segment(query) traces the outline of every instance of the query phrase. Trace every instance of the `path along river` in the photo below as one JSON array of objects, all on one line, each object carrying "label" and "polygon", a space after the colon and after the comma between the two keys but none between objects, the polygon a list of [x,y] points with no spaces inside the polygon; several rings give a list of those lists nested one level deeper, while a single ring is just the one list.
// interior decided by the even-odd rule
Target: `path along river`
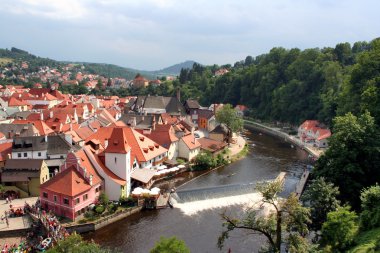
[{"label": "path along river", "polygon": [[[85,239],[92,239],[99,244],[121,252],[140,253],[147,253],[162,236],[175,236],[185,241],[192,252],[200,253],[227,252],[230,248],[233,253],[244,252],[256,252],[265,241],[262,237],[255,235],[248,235],[246,231],[234,231],[226,242],[221,252],[217,247],[217,239],[222,229],[222,221],[219,214],[224,211],[237,216],[241,215],[243,209],[255,201],[255,197],[252,193],[215,199],[211,193],[208,200],[202,200],[195,202],[187,202],[175,205],[175,209],[164,209],[152,211],[146,211],[139,213],[92,233],[85,235]],[[169,188],[176,186],[179,190],[184,190],[235,184],[242,184],[275,179],[281,171],[287,172],[285,187],[285,192],[293,191],[307,163],[308,154],[300,149],[294,148],[288,143],[273,137],[252,130],[245,132],[250,151],[245,158],[234,163],[197,178],[179,187],[177,187],[190,178],[200,175],[195,173],[187,173],[160,186]]]}]

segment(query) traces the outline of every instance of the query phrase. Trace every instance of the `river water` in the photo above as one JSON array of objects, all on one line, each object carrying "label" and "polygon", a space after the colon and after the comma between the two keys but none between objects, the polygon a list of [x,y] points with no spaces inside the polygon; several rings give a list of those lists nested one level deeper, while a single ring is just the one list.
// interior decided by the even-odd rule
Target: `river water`
[{"label": "river water", "polygon": [[[210,192],[207,200],[202,200],[177,204],[174,209],[165,209],[141,212],[92,233],[85,235],[85,239],[92,239],[99,244],[121,252],[142,253],[147,253],[161,237],[175,236],[185,241],[191,252],[201,253],[226,252],[230,249],[233,253],[245,252],[257,252],[265,240],[261,236],[248,234],[248,231],[233,231],[221,252],[217,247],[217,238],[223,229],[220,214],[224,212],[237,217],[242,216],[243,210],[257,200],[255,193],[245,193],[241,195],[222,198],[213,198],[213,192]],[[255,183],[259,181],[275,179],[281,171],[286,171],[285,194],[293,191],[307,163],[308,156],[302,149],[294,148],[287,142],[252,130],[245,133],[250,151],[244,159],[201,176],[197,173],[186,173],[181,176],[159,185],[162,189],[176,187],[178,191],[218,186],[214,191],[216,196],[222,185]],[[198,177],[183,185],[182,183],[194,177]]]}]

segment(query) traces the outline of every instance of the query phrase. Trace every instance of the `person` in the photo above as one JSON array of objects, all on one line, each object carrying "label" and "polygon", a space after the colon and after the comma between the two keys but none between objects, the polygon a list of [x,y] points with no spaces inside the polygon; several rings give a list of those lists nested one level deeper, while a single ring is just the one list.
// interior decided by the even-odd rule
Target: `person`
[{"label": "person", "polygon": [[9,227],[9,221],[7,216],[6,215],[5,219],[7,227]]},{"label": "person", "polygon": [[9,198],[7,196],[6,198],[6,204],[10,203],[9,202]]}]

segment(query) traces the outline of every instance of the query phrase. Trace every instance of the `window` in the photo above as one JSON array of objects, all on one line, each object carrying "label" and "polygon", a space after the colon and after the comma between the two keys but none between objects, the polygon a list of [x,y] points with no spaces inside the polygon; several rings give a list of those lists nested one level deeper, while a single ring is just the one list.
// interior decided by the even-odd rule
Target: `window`
[{"label": "window", "polygon": [[24,157],[27,157],[27,153],[24,153]]},{"label": "window", "polygon": [[116,164],[117,162],[117,158],[115,156],[114,160]]},{"label": "window", "polygon": [[48,193],[44,192],[43,191],[43,196],[44,198],[48,198]]},{"label": "window", "polygon": [[65,205],[69,205],[69,201],[66,197],[65,199],[64,197],[63,202]]},{"label": "window", "polygon": [[95,190],[97,191],[95,192],[99,192],[99,188],[101,187],[97,187]]},{"label": "window", "polygon": [[54,202],[57,202],[57,197],[58,196],[54,195]]},{"label": "window", "polygon": [[88,194],[84,194],[86,195],[83,195],[83,201],[86,201],[88,198]]},{"label": "window", "polygon": [[17,154],[19,158],[23,155],[20,153]]},{"label": "window", "polygon": [[80,203],[80,199],[78,198],[76,198],[75,201],[75,205],[79,204]]},{"label": "window", "polygon": [[41,157],[41,152],[38,152],[38,156]]},{"label": "window", "polygon": [[64,159],[64,156],[62,155],[61,154],[60,159]]}]

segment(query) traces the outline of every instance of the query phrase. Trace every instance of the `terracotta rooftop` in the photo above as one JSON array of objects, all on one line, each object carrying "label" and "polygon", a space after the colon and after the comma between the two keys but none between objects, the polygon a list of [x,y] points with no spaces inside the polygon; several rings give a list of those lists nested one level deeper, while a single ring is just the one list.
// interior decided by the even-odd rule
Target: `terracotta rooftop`
[{"label": "terracotta rooftop", "polygon": [[48,181],[44,183],[40,186],[41,190],[46,189],[50,191],[68,196],[74,197],[82,193],[91,189],[91,185],[86,181],[81,173],[79,173],[74,165],[73,165],[68,168],[64,170]]}]

